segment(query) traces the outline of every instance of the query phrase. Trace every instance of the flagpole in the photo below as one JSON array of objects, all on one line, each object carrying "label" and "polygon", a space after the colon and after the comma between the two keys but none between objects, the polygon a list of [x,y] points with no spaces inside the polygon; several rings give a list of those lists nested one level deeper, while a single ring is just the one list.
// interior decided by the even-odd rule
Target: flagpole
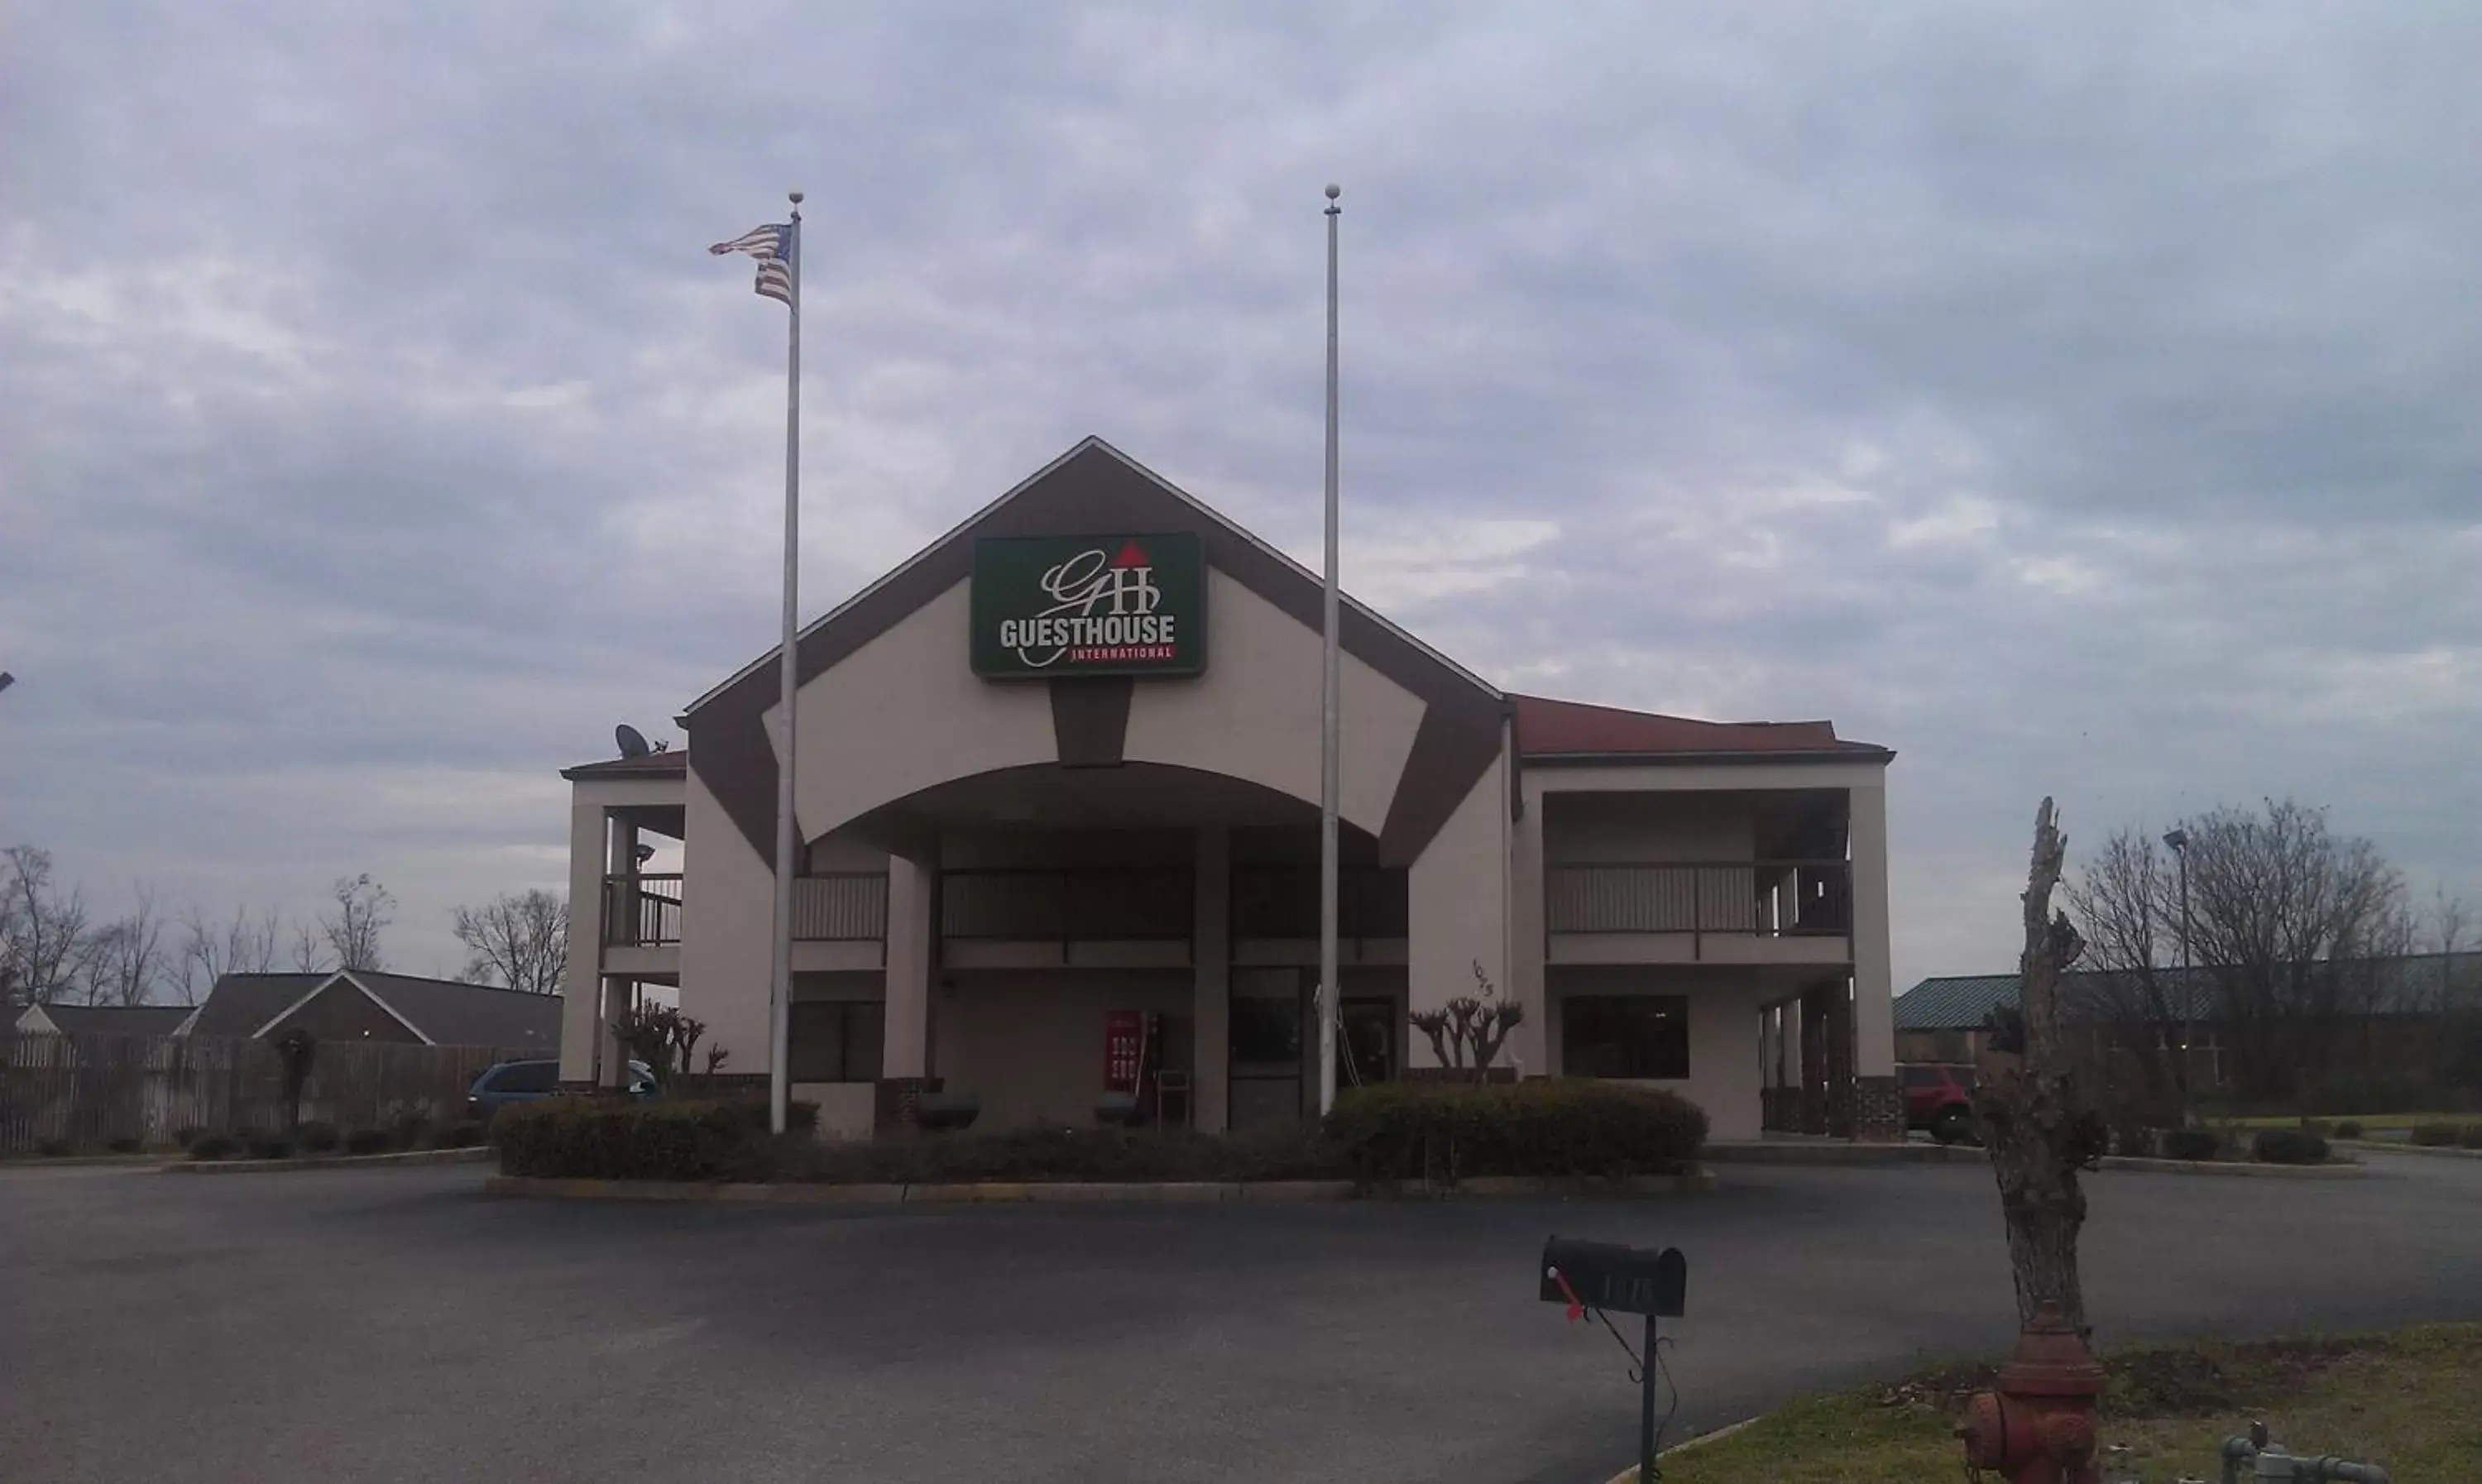
[{"label": "flagpole", "polygon": [[1338,290],[1337,256],[1340,185],[1327,185],[1328,272],[1323,628],[1321,855],[1321,910],[1319,958],[1318,1097],[1322,1117],[1333,1107],[1336,1090],[1336,1038],[1339,1008],[1338,984],[1339,890],[1338,822],[1340,797],[1340,704],[1338,529]]},{"label": "flagpole", "polygon": [[787,248],[790,270],[781,633],[779,658],[780,747],[778,761],[778,781],[774,921],[770,995],[769,1068],[770,1127],[779,1135],[786,1130],[789,1085],[789,1006],[791,984],[791,941],[797,854],[795,811],[797,658],[801,328],[801,191],[793,191]]}]

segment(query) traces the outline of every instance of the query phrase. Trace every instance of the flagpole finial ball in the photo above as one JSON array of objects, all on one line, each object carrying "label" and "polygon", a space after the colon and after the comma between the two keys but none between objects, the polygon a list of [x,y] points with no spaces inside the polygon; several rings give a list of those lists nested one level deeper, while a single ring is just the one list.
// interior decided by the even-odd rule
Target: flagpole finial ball
[{"label": "flagpole finial ball", "polygon": [[1341,191],[1340,184],[1331,183],[1325,187],[1326,198],[1331,200],[1334,200],[1340,198]]},{"label": "flagpole finial ball", "polygon": [[788,198],[791,202],[798,205],[805,199],[805,193],[797,190],[788,193]]}]

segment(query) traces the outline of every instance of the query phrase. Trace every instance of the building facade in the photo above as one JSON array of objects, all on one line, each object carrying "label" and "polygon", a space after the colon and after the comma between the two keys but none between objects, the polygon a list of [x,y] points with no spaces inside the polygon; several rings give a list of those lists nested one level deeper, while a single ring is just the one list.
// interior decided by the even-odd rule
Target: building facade
[{"label": "building facade", "polygon": [[[791,1079],[833,1135],[898,1126],[924,1093],[974,1099],[983,1127],[1090,1123],[1113,1091],[1148,1116],[1222,1131],[1297,1120],[1315,1108],[1322,591],[1314,575],[1102,442],[1089,438],[800,635]],[[1885,748],[1836,738],[1829,723],[1716,724],[1504,694],[1350,599],[1343,608],[1339,1087],[1422,1073],[1439,1059],[1409,1017],[1471,994],[1513,998],[1526,1008],[1500,1059],[1521,1075],[1594,1074],[1675,1087],[1705,1107],[1717,1138],[1756,1136],[1763,1126],[1881,1137],[1897,1133],[1888,936]],[[572,935],[562,1074],[581,1083],[618,1068],[609,1020],[644,984],[672,985],[733,1073],[763,1072],[768,1048],[779,682],[772,651],[690,705],[685,749],[572,767]],[[680,841],[679,873],[640,868],[650,836]]]}]

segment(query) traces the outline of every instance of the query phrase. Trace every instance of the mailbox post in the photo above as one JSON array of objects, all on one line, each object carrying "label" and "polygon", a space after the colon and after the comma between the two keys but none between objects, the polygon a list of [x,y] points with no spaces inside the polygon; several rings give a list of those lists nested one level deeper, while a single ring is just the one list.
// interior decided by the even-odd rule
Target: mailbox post
[{"label": "mailbox post", "polygon": [[1552,1238],[1547,1239],[1541,1261],[1540,1299],[1564,1304],[1572,1322],[1588,1310],[1640,1314],[1646,1318],[1644,1351],[1636,1358],[1641,1395],[1639,1480],[1644,1484],[1654,1479],[1658,1317],[1678,1317],[1684,1312],[1686,1259],[1676,1249],[1632,1248],[1621,1245]]}]

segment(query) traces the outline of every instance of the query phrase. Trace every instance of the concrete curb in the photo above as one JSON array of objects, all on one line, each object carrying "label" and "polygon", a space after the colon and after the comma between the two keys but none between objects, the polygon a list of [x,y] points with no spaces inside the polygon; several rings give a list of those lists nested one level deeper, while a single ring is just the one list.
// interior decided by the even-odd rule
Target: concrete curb
[{"label": "concrete curb", "polygon": [[481,1162],[491,1158],[493,1153],[487,1145],[458,1149],[398,1152],[366,1155],[306,1155],[281,1159],[185,1160],[160,1165],[158,1173],[172,1175],[224,1175],[318,1169]]},{"label": "concrete curb", "polygon": [[[1657,1459],[1669,1459],[1728,1438],[1756,1425],[1762,1418],[1753,1417],[1707,1433],[1697,1435],[1661,1450]],[[1633,1464],[1609,1479],[1606,1484],[1639,1484],[1639,1471],[1637,1466]]]},{"label": "concrete curb", "polygon": [[34,1154],[0,1157],[0,1174],[24,1169],[44,1169],[119,1167],[147,1169],[159,1167],[173,1154],[160,1152],[120,1154],[94,1154],[48,1156]]},{"label": "concrete curb", "polygon": [[2310,1179],[2355,1179],[2368,1176],[2368,1167],[2356,1163],[2331,1163],[2316,1165],[2288,1165],[2240,1161],[2188,1161],[2114,1155],[2100,1160],[2101,1169],[2144,1173],[2188,1174],[2233,1177]]},{"label": "concrete curb", "polygon": [[1282,1180],[1228,1182],[975,1182],[918,1184],[746,1183],[611,1180],[491,1176],[485,1181],[486,1194],[525,1198],[753,1205],[1069,1204],[1105,1202],[1144,1204],[1204,1204],[1364,1199],[1625,1198],[1701,1193],[1716,1187],[1713,1172],[1702,1170],[1691,1175],[1602,1180],[1477,1177],[1452,1191],[1412,1183],[1364,1191],[1349,1180]]},{"label": "concrete curb", "polygon": [[1914,1163],[1984,1162],[1988,1155],[1979,1146],[1884,1142],[1741,1142],[1707,1146],[1703,1156],[1709,1163],[1748,1163],[1787,1165],[1863,1166]]},{"label": "concrete curb", "polygon": [[2409,1142],[2362,1140],[2354,1141],[2336,1140],[2332,1142],[2338,1147],[2358,1152],[2409,1154],[2471,1159],[2482,1158],[2482,1151],[2458,1147],[2428,1146],[2415,1145]]}]

